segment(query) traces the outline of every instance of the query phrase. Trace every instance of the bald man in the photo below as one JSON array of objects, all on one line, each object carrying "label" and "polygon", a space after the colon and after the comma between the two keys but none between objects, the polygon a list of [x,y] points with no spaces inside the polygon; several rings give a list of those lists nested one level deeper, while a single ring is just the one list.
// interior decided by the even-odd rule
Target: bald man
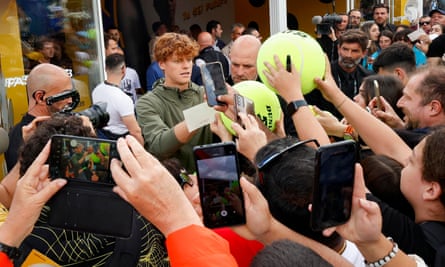
[{"label": "bald man", "polygon": [[231,70],[231,79],[229,79],[229,83],[234,84],[247,80],[257,80],[257,66],[256,62],[261,43],[259,39],[252,35],[242,35],[234,41],[231,50],[230,54]]},{"label": "bald man", "polygon": [[220,62],[222,66],[224,75],[227,81],[230,74],[230,64],[228,58],[221,52],[214,49],[213,45],[214,43],[212,35],[208,32],[201,32],[198,36],[197,41],[199,45],[199,53],[194,62],[198,66],[208,63],[213,62]]},{"label": "bald man", "polygon": [[17,161],[19,148],[23,142],[22,127],[32,122],[37,116],[49,116],[54,113],[61,111],[66,106],[72,104],[72,98],[70,97],[53,103],[48,105],[46,101],[48,97],[73,89],[72,81],[64,69],[52,64],[42,63],[33,68],[28,77],[27,82],[28,111],[22,118],[22,120],[11,129],[9,133],[9,139],[10,141],[8,149],[5,153],[8,171],[11,170]]}]

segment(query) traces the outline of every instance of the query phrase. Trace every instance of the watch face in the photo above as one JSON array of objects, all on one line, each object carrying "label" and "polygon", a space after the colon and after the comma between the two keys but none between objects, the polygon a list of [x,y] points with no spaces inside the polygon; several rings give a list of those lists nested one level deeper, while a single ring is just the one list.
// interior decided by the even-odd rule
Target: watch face
[{"label": "watch face", "polygon": [[287,112],[289,116],[291,116],[296,112],[297,112],[300,107],[304,106],[308,106],[307,102],[304,100],[295,100],[297,101],[292,101],[288,104],[287,108]]}]

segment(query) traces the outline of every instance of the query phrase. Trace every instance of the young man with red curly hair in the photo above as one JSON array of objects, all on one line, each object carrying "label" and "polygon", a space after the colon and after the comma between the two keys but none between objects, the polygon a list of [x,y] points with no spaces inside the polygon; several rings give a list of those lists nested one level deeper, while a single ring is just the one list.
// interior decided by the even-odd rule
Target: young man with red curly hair
[{"label": "young man with red curly hair", "polygon": [[166,77],[158,80],[153,86],[153,90],[140,98],[136,105],[137,120],[142,130],[146,150],[154,155],[159,159],[174,157],[178,158],[188,171],[194,171],[195,169],[192,152],[193,146],[210,143],[212,142],[212,135],[209,125],[190,132],[187,127],[184,119],[183,110],[184,110],[204,102],[204,89],[190,81],[191,77],[193,64],[192,59],[198,55],[199,48],[198,44],[185,35],[174,33],[166,33],[157,40],[154,47],[154,54],[155,58]]}]

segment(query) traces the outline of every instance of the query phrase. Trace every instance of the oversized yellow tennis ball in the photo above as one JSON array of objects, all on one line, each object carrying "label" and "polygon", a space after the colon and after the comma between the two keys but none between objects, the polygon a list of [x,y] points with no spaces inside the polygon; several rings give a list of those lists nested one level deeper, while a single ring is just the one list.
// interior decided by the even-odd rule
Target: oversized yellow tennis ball
[{"label": "oversized yellow tennis ball", "polygon": [[[281,108],[280,103],[277,96],[274,92],[270,90],[262,83],[255,81],[244,81],[234,85],[233,88],[241,95],[246,97],[250,99],[254,102],[254,110],[257,117],[272,131],[274,131],[276,127],[276,122],[280,119],[281,113]],[[222,121],[225,126],[232,135],[236,134],[231,125],[234,122],[222,113],[221,115]]]},{"label": "oversized yellow tennis ball", "polygon": [[274,58],[272,57],[276,54],[284,66],[286,66],[286,59],[287,55],[290,55],[291,61],[295,66],[297,71],[301,73],[301,84],[303,94],[308,94],[317,86],[314,82],[314,77],[323,77],[325,70],[325,58],[323,50],[316,40],[308,34],[301,31],[292,30],[288,30],[273,35],[264,42],[261,47],[257,59],[257,67],[258,73],[262,81],[267,87],[276,92],[276,89],[269,84],[266,77],[262,71],[266,68],[264,64],[265,61],[270,62],[275,68]]}]

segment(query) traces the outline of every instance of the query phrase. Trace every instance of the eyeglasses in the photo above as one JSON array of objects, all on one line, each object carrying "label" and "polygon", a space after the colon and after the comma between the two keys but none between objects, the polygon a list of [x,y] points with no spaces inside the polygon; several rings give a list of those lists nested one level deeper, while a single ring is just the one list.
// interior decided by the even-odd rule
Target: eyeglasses
[{"label": "eyeglasses", "polygon": [[316,139],[307,139],[309,140],[300,141],[289,146],[277,152],[270,155],[257,164],[257,168],[260,172],[273,162],[279,159],[282,155],[295,149],[299,147],[308,143],[314,142],[318,148],[320,145]]},{"label": "eyeglasses", "polygon": [[181,169],[179,175],[180,183],[182,189],[186,183],[187,184],[190,186],[193,186],[193,181],[185,169]]},{"label": "eyeglasses", "polygon": [[418,23],[422,26],[429,25],[430,23],[430,21],[426,21],[424,22],[420,22]]}]

